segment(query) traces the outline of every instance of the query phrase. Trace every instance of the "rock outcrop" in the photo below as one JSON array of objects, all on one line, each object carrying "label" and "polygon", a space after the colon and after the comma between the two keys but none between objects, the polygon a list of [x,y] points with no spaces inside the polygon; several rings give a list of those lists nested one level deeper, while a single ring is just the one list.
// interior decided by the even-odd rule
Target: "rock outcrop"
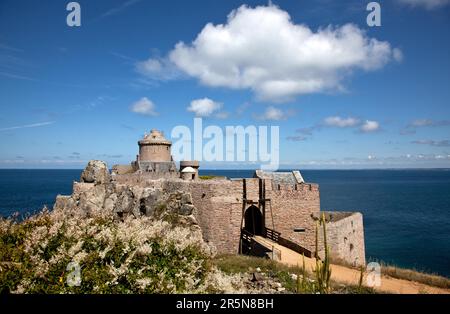
[{"label": "rock outcrop", "polygon": [[109,182],[110,180],[110,174],[107,166],[105,162],[97,160],[90,160],[87,166],[82,173],[80,181],[84,183],[88,183],[105,184]]},{"label": "rock outcrop", "polygon": [[68,196],[58,195],[54,207],[55,210],[76,210],[86,214],[102,211],[112,212],[116,214],[118,218],[122,218],[128,215],[151,217],[157,219],[167,220],[173,223],[185,225],[192,228],[199,229],[196,219],[194,215],[196,209],[192,202],[192,197],[190,193],[185,191],[180,191],[168,185],[168,188],[158,187],[148,187],[137,185],[121,184],[112,179],[105,162],[96,160],[90,161],[82,173],[80,182],[74,182],[72,195]]}]

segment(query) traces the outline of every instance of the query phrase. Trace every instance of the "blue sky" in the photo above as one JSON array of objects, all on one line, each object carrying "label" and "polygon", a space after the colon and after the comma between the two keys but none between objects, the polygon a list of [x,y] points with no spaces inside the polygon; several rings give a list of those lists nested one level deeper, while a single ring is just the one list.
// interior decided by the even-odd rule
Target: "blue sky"
[{"label": "blue sky", "polygon": [[[66,23],[68,1],[39,1],[3,0],[0,4],[0,168],[82,168],[89,159],[103,159],[109,164],[128,163],[136,157],[138,139],[152,128],[162,129],[167,136],[176,125],[192,126],[194,116],[202,116],[204,125],[269,125],[280,126],[280,150],[281,168],[396,168],[450,167],[450,0],[401,0],[381,1],[381,27],[368,27],[366,6],[369,1],[273,1],[271,5],[266,1],[144,1],[78,1],[81,6],[81,27],[69,27]],[[218,162],[204,165],[205,168],[239,168],[247,165]]]}]

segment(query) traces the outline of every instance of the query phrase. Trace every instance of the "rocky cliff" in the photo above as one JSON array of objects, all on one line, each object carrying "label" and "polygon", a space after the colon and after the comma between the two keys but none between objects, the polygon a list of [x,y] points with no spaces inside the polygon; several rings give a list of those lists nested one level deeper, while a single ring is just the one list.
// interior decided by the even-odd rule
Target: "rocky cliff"
[{"label": "rocky cliff", "polygon": [[119,219],[129,215],[136,217],[143,216],[151,217],[176,223],[200,231],[195,217],[193,214],[196,209],[192,202],[192,197],[188,192],[180,191],[169,191],[154,187],[144,187],[137,185],[121,184],[116,182],[109,172],[107,166],[103,161],[94,160],[89,162],[81,175],[80,182],[74,182],[72,195],[68,196],[58,195],[54,206],[54,210],[75,210],[87,214],[101,211],[114,213]]}]

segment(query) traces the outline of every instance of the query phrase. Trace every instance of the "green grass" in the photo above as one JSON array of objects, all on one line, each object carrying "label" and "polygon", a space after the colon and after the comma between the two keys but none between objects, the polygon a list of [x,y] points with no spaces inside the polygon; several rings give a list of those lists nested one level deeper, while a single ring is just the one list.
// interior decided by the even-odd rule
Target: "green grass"
[{"label": "green grass", "polygon": [[218,176],[210,175],[202,175],[198,177],[202,180],[209,180],[213,179],[218,178]]},{"label": "green grass", "polygon": [[300,272],[300,268],[296,267],[290,267],[269,259],[242,255],[222,255],[213,259],[213,264],[217,266],[222,271],[228,274],[246,273],[246,272],[250,273],[255,272],[258,267],[261,273],[265,273],[270,277],[278,279],[286,290],[290,292],[296,292],[296,282],[291,277],[292,272],[296,274]]},{"label": "green grass", "polygon": [[[292,278],[292,274],[297,274],[298,277],[303,272],[301,267],[288,266],[269,259],[242,255],[220,255],[212,260],[213,265],[217,266],[222,271],[228,274],[247,273],[254,272],[258,268],[264,273],[273,278],[277,278],[289,293],[316,293],[315,289],[308,279],[302,287],[300,287],[298,282]],[[366,287],[360,287],[356,285],[344,285],[331,281],[331,293],[370,294],[378,293],[374,289]],[[313,273],[307,273],[307,278],[314,279]]]},{"label": "green grass", "polygon": [[395,278],[407,280],[416,282],[439,288],[450,289],[450,279],[443,277],[438,275],[425,273],[417,270],[411,269],[405,269],[390,265],[385,265],[381,264],[381,270],[382,274]]}]

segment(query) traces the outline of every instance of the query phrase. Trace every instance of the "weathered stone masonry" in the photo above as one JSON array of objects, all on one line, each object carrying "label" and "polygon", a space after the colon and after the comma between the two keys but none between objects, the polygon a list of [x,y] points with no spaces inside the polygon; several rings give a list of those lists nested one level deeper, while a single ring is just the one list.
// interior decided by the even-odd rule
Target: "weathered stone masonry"
[{"label": "weathered stone masonry", "polygon": [[[141,152],[134,163],[128,166],[114,166],[111,176],[104,162],[94,161],[90,162],[81,177],[80,183],[75,182],[72,196],[58,196],[54,207],[61,208],[78,207],[87,211],[96,210],[107,210],[115,212],[119,215],[154,215],[162,204],[168,205],[167,210],[173,210],[198,224],[202,231],[204,239],[215,246],[219,253],[239,253],[241,246],[241,236],[243,232],[265,236],[271,230],[279,234],[279,243],[311,256],[315,253],[315,232],[317,216],[321,215],[319,185],[305,182],[299,171],[270,173],[256,170],[254,178],[238,179],[215,178],[201,181],[197,173],[199,165],[197,161],[185,161],[181,163],[181,169],[192,168],[188,174],[177,171],[174,163],[164,150],[172,144],[159,131],[153,131],[140,142]],[[360,213],[340,213],[326,212],[329,244],[333,256],[355,265],[365,264],[364,236],[362,216]],[[148,160],[154,156],[158,160]],[[320,236],[319,245],[323,243]],[[323,248],[319,248],[320,255]]]}]

